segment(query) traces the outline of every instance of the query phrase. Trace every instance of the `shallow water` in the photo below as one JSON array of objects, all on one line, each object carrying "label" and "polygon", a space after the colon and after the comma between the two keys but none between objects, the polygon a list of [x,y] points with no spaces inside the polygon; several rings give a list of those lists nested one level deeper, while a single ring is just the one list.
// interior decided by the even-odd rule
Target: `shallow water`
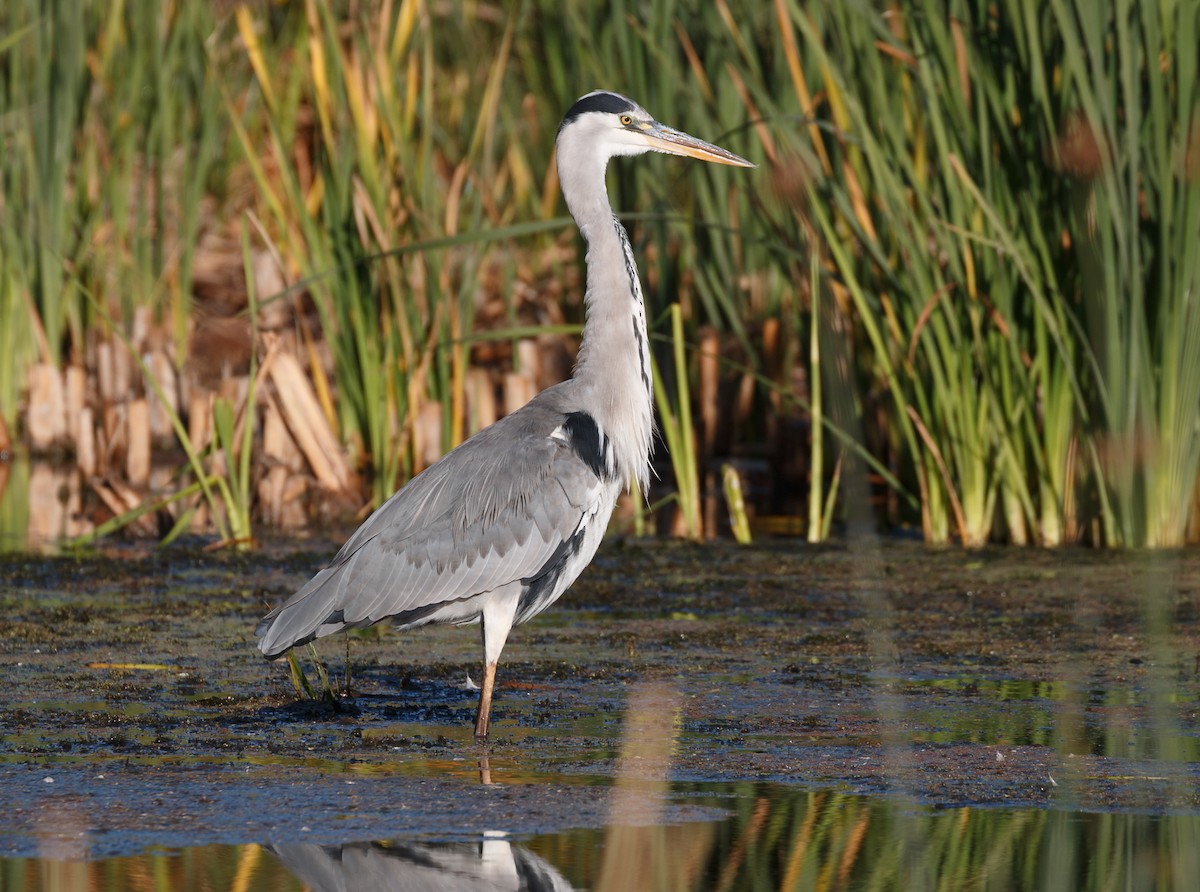
[{"label": "shallow water", "polygon": [[[761,889],[1064,888],[1192,889],[1200,880],[1200,802],[1197,721],[1200,686],[1200,556],[998,551],[965,554],[894,543],[815,548],[791,542],[746,548],[612,542],[561,604],[512,635],[501,666],[492,741],[484,748],[471,739],[478,631],[446,628],[361,635],[351,641],[349,695],[327,705],[297,701],[284,664],[264,664],[252,646],[253,620],[301,583],[337,546],[332,540],[298,553],[277,545],[250,557],[134,547],[88,558],[0,556],[0,664],[5,680],[0,748],[0,889],[419,888]],[[338,688],[345,683],[345,638],[331,638],[319,647]]]},{"label": "shallow water", "polygon": [[1200,817],[1129,814],[1074,814],[1061,810],[941,809],[834,791],[807,792],[774,785],[749,785],[680,793],[730,813],[720,820],[567,830],[539,835],[511,835],[496,830],[475,836],[411,836],[382,841],[324,844],[293,839],[275,844],[202,845],[99,860],[84,860],[78,851],[47,849],[40,858],[8,859],[2,866],[4,888],[16,890],[159,889],[316,889],[517,889],[540,890],[718,889],[731,890],[782,889],[1188,889],[1197,875]]}]

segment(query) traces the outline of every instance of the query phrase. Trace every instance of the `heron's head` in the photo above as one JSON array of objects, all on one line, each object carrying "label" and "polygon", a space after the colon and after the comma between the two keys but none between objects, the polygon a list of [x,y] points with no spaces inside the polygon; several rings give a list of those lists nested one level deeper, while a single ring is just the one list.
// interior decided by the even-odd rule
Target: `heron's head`
[{"label": "heron's head", "polygon": [[624,96],[609,91],[594,91],[580,98],[568,111],[559,128],[557,139],[560,175],[568,172],[566,165],[577,167],[591,166],[588,162],[599,162],[602,170],[608,159],[620,155],[635,155],[653,151],[685,156],[716,163],[753,168],[752,163],[733,153],[658,122],[641,106]]}]

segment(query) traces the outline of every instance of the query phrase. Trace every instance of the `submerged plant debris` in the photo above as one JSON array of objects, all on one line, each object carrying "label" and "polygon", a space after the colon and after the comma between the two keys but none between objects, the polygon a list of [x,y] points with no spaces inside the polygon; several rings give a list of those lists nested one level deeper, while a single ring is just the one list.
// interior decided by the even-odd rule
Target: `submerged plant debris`
[{"label": "submerged plant debris", "polygon": [[[137,852],[149,846],[301,839],[314,842],[503,830],[530,833],[606,824],[614,806],[613,779],[645,776],[641,799],[622,800],[626,823],[676,821],[711,813],[650,782],[758,781],[892,795],[939,806],[986,804],[1171,812],[1199,810],[1197,704],[1200,693],[1200,556],[1178,553],[1149,556],[1075,551],[931,551],[912,543],[874,542],[817,548],[788,542],[746,547],[612,541],[560,604],[512,634],[501,663],[490,743],[479,745],[471,736],[479,655],[478,628],[374,629],[349,640],[340,635],[318,642],[336,697],[327,701],[298,700],[285,662],[265,663],[253,645],[253,624],[318,568],[334,548],[297,553],[275,546],[246,557],[177,548],[82,557],[0,556],[0,667],[4,676],[0,854],[18,856],[79,844],[92,857]],[[662,693],[647,709],[671,738],[665,762],[620,755],[626,727],[642,727],[627,705],[647,688]]]}]

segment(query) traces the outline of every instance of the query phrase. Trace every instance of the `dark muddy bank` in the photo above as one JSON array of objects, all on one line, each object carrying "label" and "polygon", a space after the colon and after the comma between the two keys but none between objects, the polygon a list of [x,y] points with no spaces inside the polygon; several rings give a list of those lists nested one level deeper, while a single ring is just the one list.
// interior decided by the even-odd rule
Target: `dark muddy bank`
[{"label": "dark muddy bank", "polygon": [[[4,680],[0,759],[0,854],[24,855],[80,845],[93,857],[167,845],[294,839],[331,842],[419,833],[449,837],[498,829],[525,834],[611,822],[612,782],[619,774],[638,795],[619,797],[622,822],[658,822],[711,815],[652,782],[760,781],[896,795],[935,805],[997,804],[1156,811],[1199,809],[1197,703],[1200,692],[1200,555],[1129,556],[1086,552],[932,552],[914,545],[814,548],[790,542],[755,548],[612,543],[560,604],[511,636],[502,664],[490,745],[478,746],[470,735],[475,698],[465,678],[478,673],[476,628],[373,633],[351,640],[349,694],[331,705],[297,702],[284,664],[265,664],[253,646],[253,622],[296,588],[335,548],[298,554],[277,547],[246,558],[186,551],[114,553],[91,559],[0,556],[0,662]],[[669,738],[670,764],[621,745],[626,725],[657,728]],[[345,683],[345,638],[319,645],[338,687]],[[632,697],[650,717],[626,714]]]}]

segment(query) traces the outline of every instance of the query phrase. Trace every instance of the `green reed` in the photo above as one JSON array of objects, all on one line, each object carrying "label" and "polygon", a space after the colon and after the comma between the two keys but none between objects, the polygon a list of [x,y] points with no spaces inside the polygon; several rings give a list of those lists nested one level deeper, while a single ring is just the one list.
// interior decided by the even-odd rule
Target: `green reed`
[{"label": "green reed", "polygon": [[[803,181],[805,199],[765,209],[787,244],[821,241],[825,267],[834,274],[840,330],[858,373],[835,372],[861,413],[873,402],[888,414],[886,430],[866,433],[891,453],[921,491],[921,522],[927,539],[979,544],[995,536],[1054,544],[1078,535],[1081,501],[1104,523],[1100,541],[1159,544],[1174,540],[1131,518],[1141,504],[1178,532],[1196,482],[1192,440],[1177,433],[1196,421],[1197,396],[1184,386],[1194,354],[1190,317],[1194,252],[1174,250],[1190,237],[1192,187],[1179,171],[1189,143],[1195,47],[1163,37],[1189,25],[1189,13],[1175,6],[1121,17],[1097,5],[1059,3],[1050,19],[1027,20],[1021,4],[954,4],[951,16],[937,3],[875,16],[857,7],[805,7],[782,0],[776,4],[783,64],[746,83],[746,104],[771,124],[760,133],[765,152]],[[1120,128],[1122,168],[1100,158],[1102,192],[1089,183],[1081,191],[1062,175],[1063,129],[1073,108],[1096,127],[1148,96],[1147,124]],[[1103,282],[1064,243],[1087,244],[1108,237]],[[1172,250],[1138,248],[1150,229]],[[1041,70],[1058,57],[1043,44],[1064,50],[1064,68]],[[1175,504],[1151,509],[1155,494],[1174,493]],[[1083,192],[1082,214],[1072,210],[1071,188]],[[1157,321],[1158,340],[1147,337],[1144,314]],[[1156,282],[1160,293],[1128,300]],[[1119,52],[1101,53],[1111,38]]]},{"label": "green reed", "polygon": [[675,497],[682,522],[678,525],[684,536],[691,539],[703,539],[703,522],[700,498],[700,476],[694,426],[691,413],[690,376],[687,362],[681,308],[677,303],[668,308],[671,330],[672,363],[669,367],[674,388],[674,394],[662,374],[661,367],[652,357],[652,374],[655,403],[660,421],[660,430],[665,441],[673,473],[676,490]]},{"label": "green reed", "polygon": [[68,328],[79,332],[80,318],[61,259],[74,256],[87,229],[87,212],[72,190],[73,153],[78,130],[76,123],[86,90],[85,31],[74,20],[71,3],[14,4],[5,15],[5,32],[13,35],[5,50],[6,70],[12,71],[0,93],[4,98],[0,113],[5,123],[3,175],[5,247],[2,276],[23,293],[36,312],[46,336],[42,344],[47,361],[58,362]]},{"label": "green reed", "polygon": [[[401,3],[391,18],[383,10],[363,12],[348,43],[342,39],[342,24],[321,4],[308,4],[304,13],[293,10],[274,46],[261,39],[262,23],[240,15],[239,28],[248,47],[265,111],[257,128],[237,126],[238,137],[271,213],[271,226],[315,303],[325,338],[333,350],[338,396],[336,424],[363,464],[371,466],[375,501],[382,501],[414,467],[414,431],[421,404],[431,400],[441,405],[443,447],[448,449],[463,438],[463,398],[467,348],[480,272],[494,254],[486,249],[461,250],[478,230],[505,224],[512,216],[503,206],[511,199],[529,201],[532,191],[520,150],[496,139],[506,120],[520,109],[501,102],[514,18],[496,36],[452,20],[433,20],[419,3]],[[477,68],[460,72],[472,102],[462,102],[429,89],[442,50],[456,43],[470,48],[463,57],[481,60]],[[316,145],[309,172],[299,171],[291,159],[301,104],[316,113]],[[253,156],[264,141],[273,164],[270,169]],[[437,240],[440,250],[415,252],[403,247]]]},{"label": "green reed", "polygon": [[[443,450],[468,434],[464,384],[481,296],[496,282],[514,331],[537,258],[566,242],[551,157],[557,116],[580,92],[600,86],[627,92],[664,120],[761,162],[758,173],[665,162],[615,163],[611,191],[642,255],[649,317],[662,321],[677,303],[685,333],[711,325],[727,347],[724,368],[745,367],[757,386],[738,450],[751,449],[780,413],[803,411],[811,429],[809,535],[828,530],[841,467],[823,448],[853,430],[853,449],[888,471],[887,524],[920,526],[929,541],[1127,544],[1174,545],[1188,537],[1200,452],[1193,433],[1200,394],[1200,336],[1194,323],[1199,219],[1194,40],[1197,12],[1188,4],[1130,6],[1056,0],[1043,15],[1016,1],[921,2],[897,8],[775,0],[768,4],[555,4],[539,0],[503,7],[398,0],[341,10],[313,0],[277,8],[238,7],[224,18],[197,3],[140,14],[129,3],[86,4],[83,15],[22,3],[0,14],[1,77],[0,344],[14,360],[0,375],[0,411],[12,421],[27,366],[87,356],[88,288],[124,326],[144,304],[170,320],[181,365],[192,318],[193,269],[202,234],[248,212],[282,265],[297,309],[311,300],[320,330],[301,329],[306,345],[325,340],[333,359],[330,377],[311,348],[308,366],[331,425],[372,481],[375,502],[418,468],[416,425],[436,403]],[[563,292],[568,323],[579,323],[578,295]],[[805,381],[816,410],[790,392]]]},{"label": "green reed", "polygon": [[135,306],[149,305],[172,319],[177,349],[182,355],[191,307],[191,264],[203,216],[202,206],[215,174],[222,138],[222,107],[205,58],[204,41],[213,33],[213,18],[203,5],[187,4],[173,10],[117,4],[15,3],[0,15],[0,30],[8,35],[1,52],[7,61],[0,101],[4,146],[0,163],[5,199],[0,209],[1,277],[26,297],[44,334],[39,346],[50,362],[85,349],[85,330],[90,319],[80,284],[102,296],[123,321],[128,322]]},{"label": "green reed", "polygon": [[257,428],[257,399],[259,383],[257,354],[258,344],[257,329],[258,307],[247,226],[242,228],[242,244],[243,270],[247,287],[248,313],[250,324],[251,353],[246,396],[240,407],[221,395],[214,398],[212,410],[212,458],[220,473],[213,474],[213,482],[221,497],[221,504],[228,529],[226,541],[235,547],[246,548],[253,542],[252,505],[255,433]]},{"label": "green reed", "polygon": [[[1106,539],[1114,543],[1174,547],[1185,541],[1194,498],[1200,450],[1195,433],[1200,396],[1200,327],[1197,322],[1200,261],[1194,248],[1200,235],[1200,89],[1197,85],[1198,47],[1189,37],[1200,23],[1200,11],[1186,3],[1142,7],[1118,4],[1116,9],[1058,2],[1051,5],[1053,30],[1043,38],[1062,50],[1062,66],[1055,72],[1045,70],[1045,56],[1032,57],[1047,114],[1063,119],[1054,159],[1071,180],[1070,209],[1088,354],[1094,369],[1094,389],[1089,395],[1095,422],[1096,470],[1112,510],[1104,515]],[[1044,86],[1052,73],[1063,79],[1058,91]]]}]

